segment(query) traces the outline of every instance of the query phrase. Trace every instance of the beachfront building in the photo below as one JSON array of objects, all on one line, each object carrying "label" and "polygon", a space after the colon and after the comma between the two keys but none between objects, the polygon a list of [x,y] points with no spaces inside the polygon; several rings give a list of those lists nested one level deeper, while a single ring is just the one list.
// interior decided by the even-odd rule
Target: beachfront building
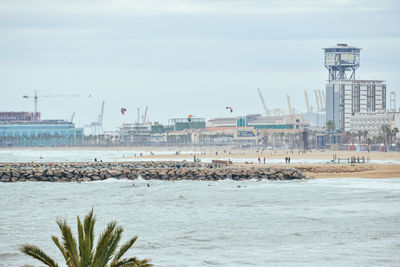
[{"label": "beachfront building", "polygon": [[71,122],[60,120],[25,121],[4,121],[0,121],[0,146],[5,147],[43,147],[66,146],[73,146],[82,145],[84,140],[84,130],[81,128],[75,128],[75,125]]},{"label": "beachfront building", "polygon": [[190,115],[189,118],[177,118],[171,119],[172,124],[174,132],[175,131],[192,130],[195,129],[204,129],[206,126],[205,119],[203,118],[195,118]]},{"label": "beachfront building", "polygon": [[324,48],[324,64],[328,71],[328,82],[326,85],[326,122],[332,122],[336,131],[348,132],[352,130],[352,125],[351,121],[353,116],[358,113],[384,112],[386,109],[386,84],[381,80],[356,80],[356,71],[360,65],[360,54],[361,48],[350,46],[346,44],[337,44],[336,46]]},{"label": "beachfront building", "polygon": [[150,144],[151,140],[151,129],[152,131],[151,123],[124,123],[119,129],[120,143],[124,145],[143,145]]},{"label": "beachfront building", "polygon": [[326,85],[326,121],[333,121],[336,130],[347,131],[351,131],[351,119],[356,113],[375,112],[384,112],[386,109],[386,84],[379,80],[335,80]]},{"label": "beachfront building", "polygon": [[[260,145],[266,147],[275,147],[298,148],[308,147],[308,139],[307,132],[305,131],[309,124],[304,118],[302,114],[295,114],[275,116],[263,116],[259,114],[251,114],[246,116],[236,117],[217,118],[208,121],[207,126],[208,133],[205,136],[210,136],[207,142],[222,140],[225,144],[229,142],[233,144],[244,145]],[[222,132],[213,138],[212,132]]]},{"label": "beachfront building", "polygon": [[370,137],[379,136],[377,135],[382,134],[382,126],[387,125],[392,129],[396,128],[400,129],[400,112],[392,112],[386,111],[388,112],[363,112],[357,113],[351,117],[350,122],[351,132],[355,133],[362,132],[366,131]]}]

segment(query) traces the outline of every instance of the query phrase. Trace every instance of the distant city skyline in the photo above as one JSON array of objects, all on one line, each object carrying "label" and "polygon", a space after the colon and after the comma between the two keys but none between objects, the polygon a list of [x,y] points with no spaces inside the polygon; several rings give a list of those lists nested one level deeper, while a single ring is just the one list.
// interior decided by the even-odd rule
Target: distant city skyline
[{"label": "distant city skyline", "polygon": [[[315,1],[227,1],[223,0],[207,1],[158,1],[154,0],[140,1],[54,1],[46,0],[38,2],[25,0],[17,1],[3,0],[0,4],[0,62],[1,84],[0,111],[33,111],[33,99],[24,99],[22,95],[33,95],[35,89],[39,95],[80,94],[75,98],[39,98],[38,110],[42,112],[42,119],[70,119],[72,113],[76,112],[74,123],[81,127],[97,120],[103,99],[106,103],[103,123],[105,130],[114,130],[123,123],[137,121],[137,107],[143,113],[147,104],[149,120],[167,123],[170,118],[185,117],[189,114],[208,119],[225,116],[236,116],[254,113],[265,114],[258,96],[257,87],[263,94],[268,107],[287,109],[286,92],[290,95],[292,106],[297,110],[306,111],[303,91],[307,89],[311,105],[316,106],[312,90],[324,90],[329,73],[324,67],[323,48],[344,43],[362,48],[360,68],[356,72],[356,79],[373,79],[386,80],[388,96],[391,90],[397,92],[397,108],[400,108],[400,20],[399,16],[400,4],[396,1]],[[235,112],[229,113],[225,106],[232,106]],[[126,115],[120,114],[121,107],[127,108]]]}]

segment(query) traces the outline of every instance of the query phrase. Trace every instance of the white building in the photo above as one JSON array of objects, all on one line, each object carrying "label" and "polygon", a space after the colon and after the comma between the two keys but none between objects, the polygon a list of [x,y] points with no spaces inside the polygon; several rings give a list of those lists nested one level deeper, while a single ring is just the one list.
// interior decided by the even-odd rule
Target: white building
[{"label": "white building", "polygon": [[333,121],[337,130],[348,131],[352,130],[350,121],[351,121],[352,116],[359,112],[363,113],[368,112],[382,112],[386,110],[386,84],[378,80],[331,80],[326,86],[326,99],[327,103],[326,108],[326,121]]},{"label": "white building", "polygon": [[351,117],[350,122],[351,127],[351,131],[356,133],[359,131],[368,131],[369,136],[373,137],[374,136],[378,136],[382,131],[381,127],[384,125],[389,125],[392,129],[396,127],[400,130],[400,112],[360,112]]}]

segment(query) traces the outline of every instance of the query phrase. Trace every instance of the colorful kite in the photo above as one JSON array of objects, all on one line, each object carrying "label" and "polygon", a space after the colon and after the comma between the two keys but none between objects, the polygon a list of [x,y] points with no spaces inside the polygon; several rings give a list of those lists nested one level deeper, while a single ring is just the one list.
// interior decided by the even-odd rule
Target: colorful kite
[{"label": "colorful kite", "polygon": [[125,108],[121,108],[121,111],[122,115],[125,115],[125,112],[128,110]]},{"label": "colorful kite", "polygon": [[226,109],[229,109],[231,113],[233,112],[233,108],[229,106],[227,106]]},{"label": "colorful kite", "polygon": [[191,122],[193,115],[189,115],[187,119],[189,123],[190,122]]}]

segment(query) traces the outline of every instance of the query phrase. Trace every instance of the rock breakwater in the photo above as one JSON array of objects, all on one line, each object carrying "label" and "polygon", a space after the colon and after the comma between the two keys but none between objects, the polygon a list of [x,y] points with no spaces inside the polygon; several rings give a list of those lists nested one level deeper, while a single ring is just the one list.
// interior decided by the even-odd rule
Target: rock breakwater
[{"label": "rock breakwater", "polygon": [[303,172],[295,168],[271,167],[257,167],[245,168],[234,166],[216,167],[210,164],[172,161],[162,162],[95,162],[91,163],[79,162],[74,163],[70,162],[66,163],[39,163],[35,162],[31,163],[0,163],[0,182],[7,182],[39,181],[60,182],[82,182],[103,180],[108,178],[127,179],[136,179],[140,177],[146,180],[152,179],[165,180],[219,180],[230,179],[235,180],[258,179],[281,180],[306,179],[306,177]]}]

